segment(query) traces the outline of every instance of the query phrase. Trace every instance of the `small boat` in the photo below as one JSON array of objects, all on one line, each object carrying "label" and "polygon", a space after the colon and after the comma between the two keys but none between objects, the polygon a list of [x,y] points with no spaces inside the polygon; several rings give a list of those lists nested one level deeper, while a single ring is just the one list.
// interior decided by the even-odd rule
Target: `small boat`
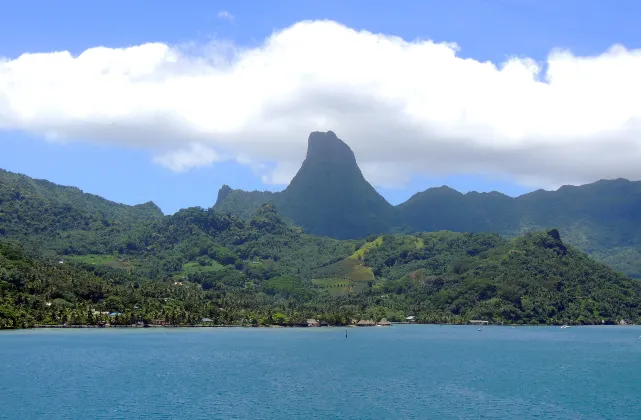
[{"label": "small boat", "polygon": [[563,325],[559,328],[564,329],[568,328],[570,327],[566,324]]}]

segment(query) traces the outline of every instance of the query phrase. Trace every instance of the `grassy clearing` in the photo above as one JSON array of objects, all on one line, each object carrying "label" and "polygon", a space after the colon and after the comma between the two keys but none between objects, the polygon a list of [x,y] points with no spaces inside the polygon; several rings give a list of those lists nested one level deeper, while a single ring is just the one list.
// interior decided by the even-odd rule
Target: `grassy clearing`
[{"label": "grassy clearing", "polygon": [[313,278],[323,279],[324,278],[333,278],[342,279],[359,282],[362,281],[374,281],[374,275],[371,269],[363,265],[362,261],[348,258],[325,267],[315,270],[313,274]]},{"label": "grassy clearing", "polygon": [[108,266],[112,268],[123,269],[128,269],[133,267],[133,264],[131,262],[121,258],[119,258],[111,254],[90,254],[88,255],[68,256],[64,258],[67,261],[72,263],[92,265],[103,265]]},{"label": "grassy clearing", "polygon": [[372,249],[379,247],[383,244],[383,237],[379,235],[374,241],[368,242],[361,247],[351,255],[348,259],[353,260],[363,260],[365,253]]},{"label": "grassy clearing", "polygon": [[197,262],[191,262],[183,264],[181,272],[173,277],[178,277],[185,276],[191,274],[207,272],[212,272],[217,271],[223,268],[224,266],[212,260],[209,265],[202,265]]}]

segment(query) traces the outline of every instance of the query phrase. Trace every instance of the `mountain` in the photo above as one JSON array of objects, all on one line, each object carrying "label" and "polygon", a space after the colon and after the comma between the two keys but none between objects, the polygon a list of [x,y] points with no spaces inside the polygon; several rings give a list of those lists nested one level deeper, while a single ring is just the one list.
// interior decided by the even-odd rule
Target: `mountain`
[{"label": "mountain", "polygon": [[234,189],[225,184],[220,188],[215,206],[216,209],[222,212],[229,212],[243,219],[249,219],[260,206],[266,203],[272,203],[277,201],[278,193],[266,191],[255,191],[247,192],[242,190]]},{"label": "mountain", "polygon": [[632,182],[624,179],[604,180],[581,186],[564,186],[555,191],[540,190],[514,198],[495,192],[462,194],[446,187],[429,189],[416,195],[397,207],[400,214],[399,218],[416,231],[448,230],[477,232],[488,231],[511,237],[530,231],[556,227],[568,242],[577,246],[597,260],[608,264],[635,278],[641,278],[641,182]]},{"label": "mountain", "polygon": [[461,232],[474,232],[487,231],[501,233],[507,233],[515,224],[519,218],[512,198],[498,192],[484,193],[472,192],[464,194],[445,186],[426,190],[413,196],[405,202],[396,207],[400,219],[414,231],[428,231],[449,230]]},{"label": "mountain", "polygon": [[513,198],[497,192],[484,193],[472,192],[463,194],[446,186],[428,189],[415,195],[399,206],[390,206],[362,176],[352,150],[332,132],[310,134],[307,157],[301,168],[288,187],[281,193],[251,192],[230,189],[227,185],[221,188],[214,208],[248,219],[262,203],[273,203],[290,223],[300,226],[307,232],[340,239],[361,238],[374,234],[397,232],[414,232],[448,230],[459,232],[494,232],[507,237],[514,237],[530,231],[557,228],[568,242],[577,246],[597,260],[608,264],[636,278],[641,278],[641,182],[632,182],[624,179],[604,180],[581,186],[564,186],[555,191],[540,190]]},{"label": "mountain", "polygon": [[85,193],[75,187],[61,186],[45,180],[40,180],[2,170],[0,168],[0,230],[10,234],[20,232],[26,234],[37,234],[47,230],[56,230],[83,229],[96,222],[110,224],[115,222],[122,223],[132,223],[162,217],[164,213],[152,202],[131,206],[113,202],[96,195]]},{"label": "mountain", "polygon": [[300,169],[286,189],[280,193],[276,202],[280,211],[309,233],[328,236],[340,239],[358,237],[364,231],[380,232],[386,230],[389,222],[393,216],[392,207],[364,178],[357,164],[353,151],[331,131],[326,133],[314,132],[309,135],[307,155]]},{"label": "mountain", "polygon": [[75,232],[79,236],[84,236],[86,232],[99,229],[112,230],[124,230],[136,223],[162,218],[164,213],[152,202],[131,206],[113,202],[96,195],[85,193],[75,187],[61,186],[45,180],[37,180],[21,174],[0,170],[0,235],[21,239],[24,243],[30,239],[35,243],[55,241],[59,235]]},{"label": "mountain", "polygon": [[[0,328],[21,328],[35,325],[164,323],[193,326],[205,318],[222,325],[300,325],[313,317],[338,326],[362,319],[399,321],[412,314],[421,322],[466,323],[471,319],[528,324],[641,322],[641,283],[599,263],[562,239],[601,247],[603,258],[629,262],[629,268],[635,269],[635,207],[638,203],[637,184],[622,180],[604,181],[580,187],[564,187],[555,192],[538,191],[515,199],[496,193],[459,193],[444,186],[419,193],[402,206],[388,206],[363,179],[352,153],[330,132],[310,141],[311,151],[290,190],[277,194],[221,189],[220,200],[256,204],[246,219],[215,209],[187,208],[165,217],[153,203],[136,206],[121,205],[78,190],[6,172],[0,173]],[[300,213],[317,211],[295,200],[309,200],[323,207],[323,200],[332,200],[318,215],[325,224],[334,221],[350,228],[340,217],[352,217],[341,205],[344,200],[372,225],[388,219],[388,230],[405,222],[436,230],[440,226],[473,231],[465,233],[441,230],[411,234],[377,234],[364,239],[338,239],[311,234],[292,223],[294,217],[306,217]],[[539,228],[546,224],[566,224],[567,237],[563,230]],[[280,215],[279,205],[290,205],[288,217]],[[500,232],[474,232],[475,226]],[[353,221],[360,230],[371,227]]]},{"label": "mountain", "polygon": [[282,215],[309,233],[343,239],[363,236],[363,232],[371,233],[388,231],[390,222],[394,219],[393,208],[364,178],[358,166],[353,152],[349,146],[337,137],[333,131],[311,133],[308,139],[307,155],[300,169],[285,190],[279,193],[233,190],[225,185],[220,190],[214,207],[218,210],[232,213],[240,217],[248,218],[258,206],[264,203],[274,203]]}]

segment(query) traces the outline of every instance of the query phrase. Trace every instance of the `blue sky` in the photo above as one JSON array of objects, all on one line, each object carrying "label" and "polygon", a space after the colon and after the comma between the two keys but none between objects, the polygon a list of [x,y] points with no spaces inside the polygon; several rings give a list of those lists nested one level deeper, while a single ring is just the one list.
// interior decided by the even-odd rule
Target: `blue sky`
[{"label": "blue sky", "polygon": [[[641,15],[641,3],[634,1],[547,1],[519,0],[403,1],[396,5],[388,1],[369,0],[341,1],[201,1],[177,2],[102,0],[90,1],[57,1],[9,0],[4,2],[0,20],[0,57],[13,59],[26,52],[46,52],[69,50],[73,55],[95,46],[123,47],[152,42],[172,44],[203,43],[213,39],[226,39],[243,46],[257,46],[274,31],[285,28],[301,20],[331,19],[353,28],[396,35],[408,40],[418,38],[456,42],[461,48],[458,56],[499,63],[511,56],[526,56],[542,62],[555,47],[569,48],[575,55],[598,55],[615,43],[620,43],[629,48],[641,48],[641,30],[634,18]],[[250,168],[229,161],[177,173],[155,164],[147,150],[83,142],[64,144],[50,143],[37,136],[14,130],[0,132],[0,167],[58,183],[72,185],[115,201],[133,204],[153,200],[168,214],[186,206],[212,206],[218,189],[225,182],[235,188],[279,190],[283,186],[265,185]],[[454,174],[442,177],[414,176],[404,188],[378,189],[391,203],[399,203],[418,191],[445,184],[462,191],[475,190],[487,191],[495,189],[511,195],[518,195],[531,189],[507,180]],[[233,20],[218,18],[219,11],[227,11],[234,16]]]}]

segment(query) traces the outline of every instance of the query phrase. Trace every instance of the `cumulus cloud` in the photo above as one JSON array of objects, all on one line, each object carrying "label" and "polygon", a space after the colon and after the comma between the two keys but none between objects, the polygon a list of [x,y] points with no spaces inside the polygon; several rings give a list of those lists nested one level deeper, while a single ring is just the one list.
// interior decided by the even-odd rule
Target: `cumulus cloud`
[{"label": "cumulus cloud", "polygon": [[333,130],[353,148],[366,176],[377,185],[400,185],[416,174],[483,174],[506,177],[531,186],[555,186],[615,177],[641,178],[641,52],[617,45],[597,56],[579,57],[565,50],[552,50],[544,64],[519,56],[498,64],[457,57],[458,45],[420,40],[407,41],[395,36],[354,30],[332,21],[303,21],[270,36],[259,47],[245,48],[220,42],[190,50],[158,43],[119,49],[96,47],[74,56],[67,52],[25,54],[17,58],[0,60],[0,128],[23,130],[56,140],[104,142],[149,149],[157,162],[177,171],[233,158],[254,168],[266,182],[288,183],[305,156],[307,134],[315,130]]},{"label": "cumulus cloud", "polygon": [[220,156],[211,148],[198,143],[192,143],[186,148],[163,154],[160,154],[154,157],[155,162],[176,172],[183,172],[188,169],[198,167],[211,165],[213,163],[221,160]]}]

